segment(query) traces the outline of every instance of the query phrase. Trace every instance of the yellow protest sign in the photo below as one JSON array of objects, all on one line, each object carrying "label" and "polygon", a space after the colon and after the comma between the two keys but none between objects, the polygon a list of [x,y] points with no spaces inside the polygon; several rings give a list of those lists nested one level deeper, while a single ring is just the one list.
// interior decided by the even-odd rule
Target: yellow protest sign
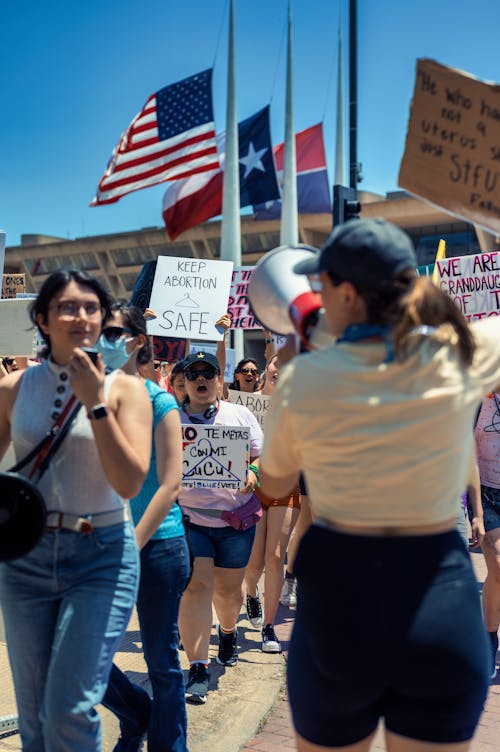
[{"label": "yellow protest sign", "polygon": [[402,159],[398,181],[400,187],[464,220],[474,223],[496,234],[500,234],[500,85],[481,81],[465,73],[428,59],[419,59],[417,63],[416,79],[404,154]]}]

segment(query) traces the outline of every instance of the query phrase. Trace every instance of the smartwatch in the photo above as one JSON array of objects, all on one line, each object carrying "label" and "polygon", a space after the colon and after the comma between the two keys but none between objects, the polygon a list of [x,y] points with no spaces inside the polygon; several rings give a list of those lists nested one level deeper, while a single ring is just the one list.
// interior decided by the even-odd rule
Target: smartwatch
[{"label": "smartwatch", "polygon": [[98,420],[107,417],[109,413],[108,407],[104,403],[100,403],[90,408],[87,413],[88,420]]}]

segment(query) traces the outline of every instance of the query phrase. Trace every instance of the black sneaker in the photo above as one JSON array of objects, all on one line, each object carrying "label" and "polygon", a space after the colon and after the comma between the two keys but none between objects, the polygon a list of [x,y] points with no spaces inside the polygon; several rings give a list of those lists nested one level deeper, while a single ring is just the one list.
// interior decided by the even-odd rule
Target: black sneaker
[{"label": "black sneaker", "polygon": [[186,701],[195,704],[202,704],[206,703],[210,675],[206,666],[200,663],[195,663],[189,668],[188,679],[185,688],[185,697]]},{"label": "black sneaker", "polygon": [[253,627],[257,627],[261,626],[263,622],[263,615],[262,606],[260,601],[258,588],[257,587],[255,598],[247,594],[246,599],[246,609],[248,618]]},{"label": "black sneaker", "polygon": [[237,627],[231,634],[224,634],[221,630],[219,625],[218,632],[219,643],[218,654],[216,658],[217,662],[221,665],[232,666],[236,665],[238,660],[237,647]]},{"label": "black sneaker", "polygon": [[274,628],[272,624],[268,624],[263,627],[262,633],[262,651],[268,653],[281,653],[281,646],[279,641],[275,633]]},{"label": "black sneaker", "polygon": [[497,675],[496,660],[496,656],[498,649],[499,643],[498,634],[494,634],[496,635],[491,639],[492,659],[490,675],[490,680],[494,680]]}]

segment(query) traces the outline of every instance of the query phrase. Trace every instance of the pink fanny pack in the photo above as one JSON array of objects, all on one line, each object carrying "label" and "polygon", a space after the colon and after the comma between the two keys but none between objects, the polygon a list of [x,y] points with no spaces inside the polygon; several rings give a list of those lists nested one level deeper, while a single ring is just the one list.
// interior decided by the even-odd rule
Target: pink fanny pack
[{"label": "pink fanny pack", "polygon": [[243,506],[230,510],[209,509],[189,507],[181,504],[184,511],[188,513],[192,511],[202,515],[219,518],[235,529],[244,531],[255,525],[262,516],[263,513],[261,503],[257,496],[254,494]]},{"label": "pink fanny pack", "polygon": [[225,510],[220,514],[221,519],[237,530],[245,530],[255,525],[262,516],[262,507],[260,501],[254,493],[252,496],[244,505],[233,510]]}]

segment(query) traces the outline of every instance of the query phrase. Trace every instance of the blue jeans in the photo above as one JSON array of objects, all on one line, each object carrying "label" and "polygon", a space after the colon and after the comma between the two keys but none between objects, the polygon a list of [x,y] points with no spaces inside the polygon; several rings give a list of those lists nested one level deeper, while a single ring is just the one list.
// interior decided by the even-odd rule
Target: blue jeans
[{"label": "blue jeans", "polygon": [[187,730],[184,680],[178,657],[178,614],[181,597],[188,579],[189,569],[189,555],[185,536],[166,539],[150,540],[141,551],[141,575],[137,605],[144,656],[152,686],[153,702],[148,704],[147,695],[143,689],[134,684],[114,665],[111,673],[110,681],[103,704],[120,718],[120,727],[123,735],[134,737],[139,736],[147,729],[149,752],[187,752],[186,736]]},{"label": "blue jeans", "polygon": [[139,571],[139,560],[134,531],[130,523],[121,523],[110,527],[96,528],[92,534],[82,534],[67,530],[49,531],[29,554],[17,560],[0,565],[0,600],[3,612],[9,656],[15,687],[23,752],[95,752],[101,749],[100,718],[94,706],[100,703],[106,688],[114,654],[125,632],[136,597]]}]

